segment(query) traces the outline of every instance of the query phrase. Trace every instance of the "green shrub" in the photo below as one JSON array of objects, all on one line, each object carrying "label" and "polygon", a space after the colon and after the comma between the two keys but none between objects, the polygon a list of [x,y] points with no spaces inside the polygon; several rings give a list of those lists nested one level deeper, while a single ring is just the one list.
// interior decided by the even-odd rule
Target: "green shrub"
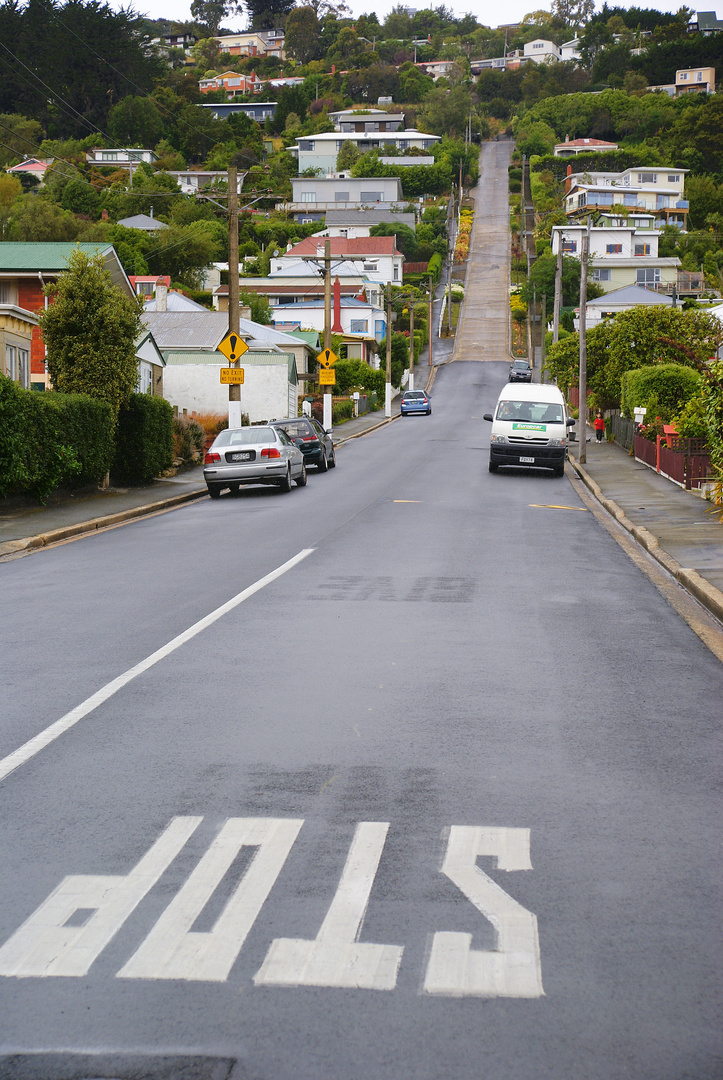
[{"label": "green shrub", "polygon": [[196,452],[203,450],[205,443],[205,431],[196,418],[185,416],[178,416],[173,418],[172,426],[173,434],[173,452],[175,457],[186,463],[193,462]]},{"label": "green shrub", "polygon": [[24,390],[5,376],[0,375],[0,497],[24,494],[34,495],[43,500],[58,487],[100,482],[108,471],[113,453],[113,431],[110,405],[105,402],[82,395],[68,395],[51,392],[42,394]]},{"label": "green shrub", "polygon": [[[632,419],[634,407],[645,406],[664,422],[668,422],[699,390],[702,377],[692,368],[677,364],[652,364],[628,371],[622,377],[621,384],[622,388],[621,405],[623,415]],[[652,420],[652,416],[645,418]]]},{"label": "green shrub", "polygon": [[333,404],[332,409],[332,423],[337,424],[345,420],[350,420],[353,416],[353,403],[350,399]]},{"label": "green shrub", "polygon": [[339,395],[344,395],[353,390],[362,390],[370,393],[375,390],[379,393],[384,393],[385,376],[383,371],[376,370],[361,360],[338,360],[335,366],[336,382],[334,392]]},{"label": "green shrub", "polygon": [[127,406],[121,409],[118,420],[116,452],[112,470],[113,478],[119,482],[130,484],[142,484],[149,483],[173,463],[173,415],[171,405],[163,398],[142,394],[132,394]]},{"label": "green shrub", "polygon": [[436,251],[431,257],[428,263],[427,272],[428,275],[433,275],[435,282],[439,282],[442,269],[442,256]]}]

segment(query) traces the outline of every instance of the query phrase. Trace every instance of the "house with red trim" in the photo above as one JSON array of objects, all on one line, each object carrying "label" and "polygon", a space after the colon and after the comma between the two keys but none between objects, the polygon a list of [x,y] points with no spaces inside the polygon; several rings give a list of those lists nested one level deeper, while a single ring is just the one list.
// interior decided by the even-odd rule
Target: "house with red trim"
[{"label": "house with red trim", "polygon": [[[344,263],[353,267],[358,274],[360,280],[365,279],[385,285],[389,283],[402,285],[404,256],[396,247],[396,238],[392,236],[345,237],[335,236],[329,238],[332,267],[332,273],[336,273],[334,264]],[[270,260],[270,275],[286,270],[302,262],[313,263],[321,267],[323,263],[326,238],[311,236],[290,248],[283,254]]]}]

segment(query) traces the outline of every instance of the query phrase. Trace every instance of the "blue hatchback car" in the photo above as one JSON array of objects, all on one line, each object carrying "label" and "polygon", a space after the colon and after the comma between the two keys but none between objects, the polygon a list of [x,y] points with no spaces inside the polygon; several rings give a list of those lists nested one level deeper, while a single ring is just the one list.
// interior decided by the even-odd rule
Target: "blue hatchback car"
[{"label": "blue hatchback car", "polygon": [[429,396],[423,391],[414,390],[412,391],[406,391],[402,394],[400,406],[401,415],[403,416],[415,413],[423,413],[427,415],[431,415],[431,402]]}]

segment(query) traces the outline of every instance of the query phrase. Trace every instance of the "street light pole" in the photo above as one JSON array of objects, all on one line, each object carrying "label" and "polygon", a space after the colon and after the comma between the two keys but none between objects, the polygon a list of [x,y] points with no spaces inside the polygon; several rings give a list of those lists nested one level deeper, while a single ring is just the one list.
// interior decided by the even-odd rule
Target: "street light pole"
[{"label": "street light pole", "polygon": [[414,390],[414,372],[415,354],[414,331],[414,299],[412,297],[409,310],[410,322],[409,371],[408,384],[408,390]]},{"label": "street light pole", "polygon": [[[324,247],[324,350],[331,349],[331,263],[330,240],[326,237]],[[323,428],[328,431],[332,428],[332,402],[331,387],[326,384],[323,400]]]},{"label": "street light pole", "polygon": [[391,324],[392,320],[391,299],[391,283],[387,281],[386,290],[386,313],[387,317],[386,338],[386,371],[385,394],[385,417],[390,418],[392,414],[392,394],[391,371],[392,348],[391,345]]},{"label": "street light pole", "polygon": [[581,249],[581,265],[579,307],[579,415],[578,429],[580,444],[579,448],[578,459],[581,464],[586,464],[587,399],[586,379],[587,375],[586,328],[586,311],[587,269],[590,234],[590,218],[588,217],[586,231],[582,234]]},{"label": "street light pole", "polygon": [[429,304],[428,327],[428,335],[429,365],[431,371],[433,364],[433,344],[432,340],[433,336],[433,298],[434,294],[433,275],[429,275]]},{"label": "street light pole", "polygon": [[556,343],[559,339],[560,311],[561,313],[562,289],[563,255],[563,236],[561,232],[558,235],[558,247],[555,278],[554,295],[552,342]]}]

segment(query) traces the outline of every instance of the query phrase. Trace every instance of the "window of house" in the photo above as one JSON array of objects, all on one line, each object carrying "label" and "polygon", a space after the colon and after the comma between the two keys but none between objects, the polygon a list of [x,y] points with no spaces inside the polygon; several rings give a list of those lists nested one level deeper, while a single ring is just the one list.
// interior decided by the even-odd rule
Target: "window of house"
[{"label": "window of house", "polygon": [[362,202],[381,202],[383,197],[381,192],[377,191],[366,191],[362,190],[360,193],[360,198]]},{"label": "window of house", "polygon": [[393,278],[394,280],[398,280],[399,276],[399,268],[396,266],[394,266],[393,271]]},{"label": "window of house", "polygon": [[679,80],[682,81],[687,81],[688,79],[688,73],[686,72],[683,72],[679,73]]},{"label": "window of house", "polygon": [[368,324],[366,320],[351,320],[351,333],[366,333]]},{"label": "window of house", "polygon": [[607,244],[606,247],[606,254],[621,254],[623,249],[623,244]]},{"label": "window of house", "polygon": [[696,73],[696,81],[702,82],[703,75],[702,71],[700,71]]},{"label": "window of house", "polygon": [[312,223],[314,219],[311,217],[303,217],[303,215],[300,219],[300,223]]},{"label": "window of house", "polygon": [[661,283],[661,273],[659,268],[651,268],[649,267],[636,270],[636,284],[648,287]]},{"label": "window of house", "polygon": [[348,202],[350,198],[350,193],[347,191],[337,191],[334,195],[334,202]]},{"label": "window of house", "polygon": [[8,282],[0,282],[0,304],[11,304],[11,295],[10,291],[11,287]]},{"label": "window of house", "polygon": [[536,49],[541,49],[543,48],[543,44],[541,43],[533,43],[533,48]]},{"label": "window of house", "polygon": [[299,140],[299,149],[303,151],[309,151],[313,152],[315,145],[313,140]]},{"label": "window of house", "polygon": [[593,280],[597,282],[610,281],[611,279],[611,271],[609,268],[605,269],[593,268]]},{"label": "window of house", "polygon": [[653,172],[647,172],[643,173],[638,173],[638,182],[642,184],[653,184],[657,183],[657,174]]},{"label": "window of house", "polygon": [[316,195],[315,191],[303,191],[301,194],[301,203],[316,203]]},{"label": "window of house", "polygon": [[363,271],[369,271],[376,272],[378,268],[378,261],[367,261],[363,263]]},{"label": "window of house", "polygon": [[152,368],[151,364],[145,361],[141,361],[139,365],[139,369],[138,392],[142,394],[150,394],[152,391]]},{"label": "window of house", "polygon": [[667,178],[669,183],[678,183],[681,177],[677,174],[669,174]]},{"label": "window of house", "polygon": [[16,378],[16,347],[6,344],[5,349],[5,369],[9,378],[13,380]]},{"label": "window of house", "polygon": [[634,249],[634,256],[645,256],[650,255],[651,248],[650,244],[635,244]]}]

